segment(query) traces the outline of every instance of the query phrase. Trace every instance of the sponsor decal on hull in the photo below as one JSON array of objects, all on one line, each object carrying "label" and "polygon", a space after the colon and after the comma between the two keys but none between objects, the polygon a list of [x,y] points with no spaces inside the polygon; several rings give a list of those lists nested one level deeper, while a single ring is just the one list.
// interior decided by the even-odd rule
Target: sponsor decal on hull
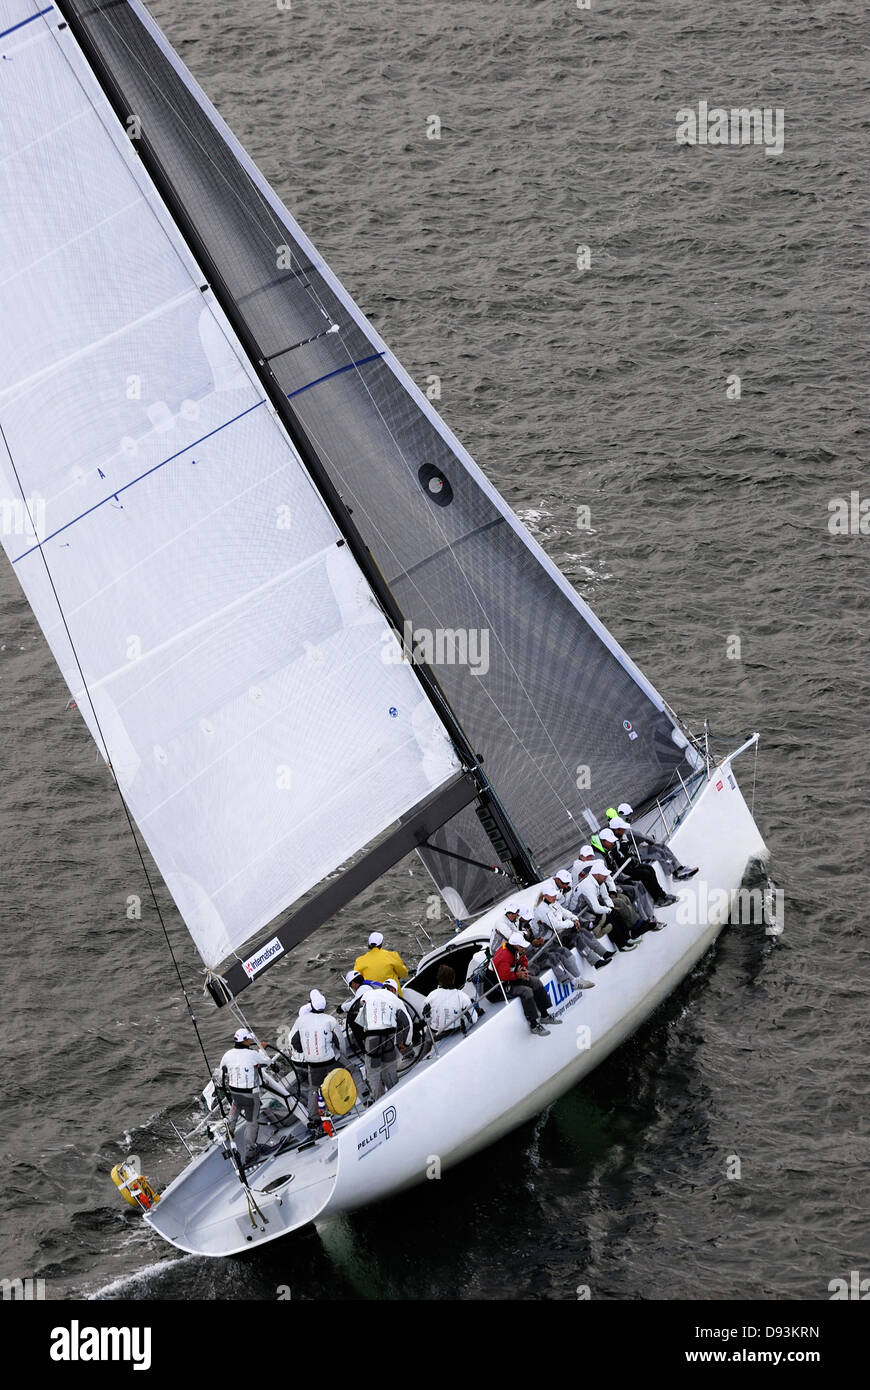
[{"label": "sponsor decal on hull", "polygon": [[566,1011],[580,999],[580,991],[574,989],[571,984],[550,980],[545,986],[553,1005],[553,1016],[557,1016]]},{"label": "sponsor decal on hull", "polygon": [[373,1120],[371,1124],[361,1135],[357,1141],[357,1158],[362,1159],[389,1140],[397,1122],[397,1112],[395,1106],[387,1105],[381,1115]]}]

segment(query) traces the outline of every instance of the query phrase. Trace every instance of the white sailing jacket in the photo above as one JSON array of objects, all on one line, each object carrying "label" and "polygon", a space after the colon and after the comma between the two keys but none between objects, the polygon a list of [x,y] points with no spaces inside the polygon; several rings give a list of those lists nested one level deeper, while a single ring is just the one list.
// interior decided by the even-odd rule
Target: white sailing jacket
[{"label": "white sailing jacket", "polygon": [[543,901],[536,907],[532,922],[534,936],[549,939],[555,933],[561,934],[574,928],[576,924],[573,916],[564,909],[557,901],[551,904]]},{"label": "white sailing jacket", "polygon": [[226,1077],[226,1084],[231,1088],[242,1091],[251,1091],[260,1085],[260,1069],[271,1064],[268,1056],[258,1048],[235,1047],[226,1052],[221,1059],[220,1070]]},{"label": "white sailing jacket", "polygon": [[294,1038],[299,1038],[299,1048],[304,1062],[315,1065],[339,1059],[341,1055],[339,1026],[335,1018],[329,1013],[313,1011],[298,1018]]},{"label": "white sailing jacket", "polygon": [[567,894],[565,900],[566,907],[572,914],[576,914],[586,905],[581,893],[581,884],[588,876],[592,860],[583,860],[576,858],[571,867],[573,885]]},{"label": "white sailing jacket", "polygon": [[462,989],[437,988],[427,996],[427,1003],[430,1007],[430,1026],[434,1034],[450,1031],[457,1027],[463,1014],[472,1014],[473,1006],[471,999]]},{"label": "white sailing jacket", "polygon": [[490,951],[493,955],[502,947],[513,932],[521,930],[520,922],[512,924],[504,914],[496,924],[491,934],[489,945]]},{"label": "white sailing jacket", "polygon": [[580,897],[580,906],[587,905],[594,915],[598,916],[610,912],[614,906],[607,890],[607,884],[598,884],[591,875],[587,875],[579,885]]},{"label": "white sailing jacket", "polygon": [[363,1004],[358,1016],[366,1032],[384,1032],[399,1028],[405,1029],[410,1026],[410,1020],[397,997],[389,988],[378,989],[372,988],[366,991]]}]

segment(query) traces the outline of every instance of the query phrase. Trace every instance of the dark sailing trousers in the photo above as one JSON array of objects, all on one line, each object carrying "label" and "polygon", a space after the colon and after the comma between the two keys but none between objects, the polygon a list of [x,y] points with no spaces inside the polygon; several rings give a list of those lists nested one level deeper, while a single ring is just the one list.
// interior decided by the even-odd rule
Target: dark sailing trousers
[{"label": "dark sailing trousers", "polygon": [[388,1090],[397,1084],[398,1074],[397,1029],[393,1028],[387,1030],[366,1032],[364,1042],[366,1078],[373,1100],[377,1100]]},{"label": "dark sailing trousers", "polygon": [[540,1017],[546,1016],[550,1007],[550,998],[539,977],[530,975],[528,981],[508,981],[504,982],[506,990],[510,998],[519,997],[521,1002],[526,1019],[530,1025],[534,1025]]},{"label": "dark sailing trousers", "polygon": [[307,1063],[307,1081],[308,1085],[307,1110],[309,1121],[317,1120],[319,1116],[318,1097],[319,1090],[327,1075],[341,1064],[339,1060],[334,1059],[323,1063]]},{"label": "dark sailing trousers", "polygon": [[646,888],[656,905],[660,904],[667,896],[662,888],[657,875],[652,865],[644,865],[632,860],[629,865],[624,871],[624,876],[633,881],[640,883]]},{"label": "dark sailing trousers", "polygon": [[618,909],[614,909],[607,915],[607,931],[613,944],[619,949],[623,948],[630,938],[631,934],[629,921]]}]

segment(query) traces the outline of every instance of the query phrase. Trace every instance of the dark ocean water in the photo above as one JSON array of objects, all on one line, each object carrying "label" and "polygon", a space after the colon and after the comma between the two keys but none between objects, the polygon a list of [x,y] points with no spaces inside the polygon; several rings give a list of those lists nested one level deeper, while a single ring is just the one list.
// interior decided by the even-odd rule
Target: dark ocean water
[{"label": "dark ocean water", "polygon": [[[582,1284],[600,1299],[827,1298],[829,1280],[869,1266],[867,1097],[867,535],[830,535],[829,501],[869,487],[866,466],[866,92],[859,63],[863,7],[834,0],[644,6],[473,0],[452,6],[396,0],[231,6],[164,0],[151,8],[180,53],[321,251],[418,381],[440,376],[442,415],[668,701],[692,724],[709,718],[720,751],[760,730],[755,810],[785,902],[784,933],[774,944],[757,926],[732,928],[655,1018],[588,1080],[541,1117],[443,1179],[352,1218],[324,1243],[312,1230],[239,1261],[181,1258],[120,1205],[107,1172],[131,1148],[163,1184],[184,1158],[168,1120],[189,1114],[204,1072],[152,912],[131,930],[125,899],[146,889],[116,796],[9,569],[0,571],[0,696],[4,1034],[0,1275],[45,1278],[48,1297],[271,1298],[285,1284],[296,1298],[575,1298]],[[422,916],[430,881],[409,860],[261,982],[255,1022],[270,1034],[311,984],[329,982],[376,925],[414,957],[412,922]],[[785,109],[785,149],[679,147],[675,111],[702,101]],[[211,1054],[222,1051],[226,1021],[204,1000],[198,1010]],[[195,992],[198,959],[168,907],[183,972]],[[748,797],[754,780],[751,755],[736,766]],[[592,532],[576,528],[579,505],[591,507]],[[725,397],[730,374],[742,377],[741,400]],[[441,140],[425,138],[429,116],[441,117]],[[741,1158],[741,1180],[725,1179],[730,1155]],[[591,268],[576,269],[579,245],[591,248]]]}]

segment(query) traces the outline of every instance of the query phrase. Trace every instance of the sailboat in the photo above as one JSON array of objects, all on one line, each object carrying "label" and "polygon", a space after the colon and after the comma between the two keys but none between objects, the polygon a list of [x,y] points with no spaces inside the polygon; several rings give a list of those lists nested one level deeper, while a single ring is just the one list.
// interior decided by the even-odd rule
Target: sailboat
[{"label": "sailboat", "polygon": [[[688,730],[536,542],[421,393],[270,188],[138,0],[0,0],[0,473],[25,522],[3,535],[9,559],[86,724],[202,958],[210,997],[239,1022],[258,979],[407,854],[419,855],[457,923],[456,933],[424,954],[404,992],[417,1013],[446,961],[462,981],[511,897],[531,906],[548,874],[572,859],[618,799],[637,807],[635,825],[702,870],[662,915],[668,926],[600,972],[595,990],[569,990],[544,973],[553,1016],[569,1025],[532,1037],[518,1000],[495,996],[475,1026],[429,1046],[421,1034],[387,1095],[355,1106],[314,1140],[295,1117],[272,1123],[279,1140],[255,1165],[239,1165],[228,1126],[218,1122],[183,1171],[158,1195],[130,1168],[123,1177],[153,1229],[183,1251],[230,1256],[424,1181],[434,1157],[444,1170],[508,1133],[573,1086],[647,1018],[704,955],[728,918],[730,895],[766,848],[731,766],[757,735],[719,761]],[[486,634],[487,661],[466,661],[471,636]]]}]

